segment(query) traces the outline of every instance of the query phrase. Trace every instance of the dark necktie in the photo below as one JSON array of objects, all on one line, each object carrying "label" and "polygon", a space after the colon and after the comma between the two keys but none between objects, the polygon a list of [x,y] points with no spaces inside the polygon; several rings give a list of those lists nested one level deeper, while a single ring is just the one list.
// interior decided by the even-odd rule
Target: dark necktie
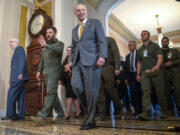
[{"label": "dark necktie", "polygon": [[134,52],[131,53],[130,62],[130,71],[133,72],[134,72]]}]

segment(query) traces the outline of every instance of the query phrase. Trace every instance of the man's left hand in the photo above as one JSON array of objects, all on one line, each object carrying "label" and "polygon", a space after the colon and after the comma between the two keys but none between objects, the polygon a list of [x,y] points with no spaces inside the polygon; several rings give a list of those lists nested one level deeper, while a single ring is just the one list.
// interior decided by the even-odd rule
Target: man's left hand
[{"label": "man's left hand", "polygon": [[19,80],[23,80],[23,75],[21,74],[19,74],[18,77]]},{"label": "man's left hand", "polygon": [[104,65],[105,61],[105,59],[101,57],[99,57],[99,58],[96,65],[99,67],[102,67]]}]

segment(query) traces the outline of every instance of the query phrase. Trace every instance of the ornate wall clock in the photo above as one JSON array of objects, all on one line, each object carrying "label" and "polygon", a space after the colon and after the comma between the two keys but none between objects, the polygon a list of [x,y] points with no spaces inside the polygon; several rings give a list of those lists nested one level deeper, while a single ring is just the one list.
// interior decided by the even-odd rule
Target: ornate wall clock
[{"label": "ornate wall clock", "polygon": [[45,30],[46,32],[47,27],[52,26],[52,21],[51,17],[46,14],[46,12],[40,9],[39,9],[37,10],[36,10],[34,14],[32,16],[29,22],[28,29],[28,31],[31,37],[34,38],[38,37],[41,34],[45,35]]}]

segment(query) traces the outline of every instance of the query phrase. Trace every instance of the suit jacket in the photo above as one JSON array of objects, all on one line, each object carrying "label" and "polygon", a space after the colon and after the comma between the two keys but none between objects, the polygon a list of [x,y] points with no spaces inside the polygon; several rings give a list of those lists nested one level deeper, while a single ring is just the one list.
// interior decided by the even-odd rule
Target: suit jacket
[{"label": "suit jacket", "polygon": [[20,46],[18,46],[17,48],[16,46],[14,53],[12,57],[11,64],[11,69],[10,78],[10,82],[17,82],[19,81],[18,76],[20,74],[24,75],[23,76],[23,80],[26,81],[28,80],[28,72],[26,60],[26,57],[24,49]]},{"label": "suit jacket", "polygon": [[76,26],[72,31],[72,48],[71,53],[70,60],[73,64],[74,65],[77,59],[78,54],[79,55],[81,61],[84,66],[91,66],[96,65],[97,59],[100,57],[107,58],[107,45],[106,40],[102,26],[99,20],[93,19],[87,19],[87,21],[85,24],[82,34],[81,39],[79,39],[78,35],[78,31],[79,25]]},{"label": "suit jacket", "polygon": [[[125,80],[128,80],[129,79],[130,69],[130,57],[131,53],[130,53],[126,56],[125,65]],[[135,63],[135,67],[137,68],[137,51],[136,49]]]}]

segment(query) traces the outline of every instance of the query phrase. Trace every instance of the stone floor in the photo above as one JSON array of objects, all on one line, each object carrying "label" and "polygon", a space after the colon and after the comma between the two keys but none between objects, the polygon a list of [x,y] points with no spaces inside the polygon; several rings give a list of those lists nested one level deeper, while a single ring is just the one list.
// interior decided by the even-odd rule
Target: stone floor
[{"label": "stone floor", "polygon": [[70,120],[62,122],[57,123],[53,123],[51,120],[43,125],[39,125],[35,123],[28,118],[24,121],[0,121],[0,135],[180,135],[180,132],[176,131],[177,132],[168,130],[168,126],[180,126],[180,119],[172,119],[161,121],[149,121],[129,120],[109,120],[102,122],[97,122],[97,128],[96,128],[92,130],[85,131],[79,130],[79,128],[84,119],[75,119],[71,118]]}]

